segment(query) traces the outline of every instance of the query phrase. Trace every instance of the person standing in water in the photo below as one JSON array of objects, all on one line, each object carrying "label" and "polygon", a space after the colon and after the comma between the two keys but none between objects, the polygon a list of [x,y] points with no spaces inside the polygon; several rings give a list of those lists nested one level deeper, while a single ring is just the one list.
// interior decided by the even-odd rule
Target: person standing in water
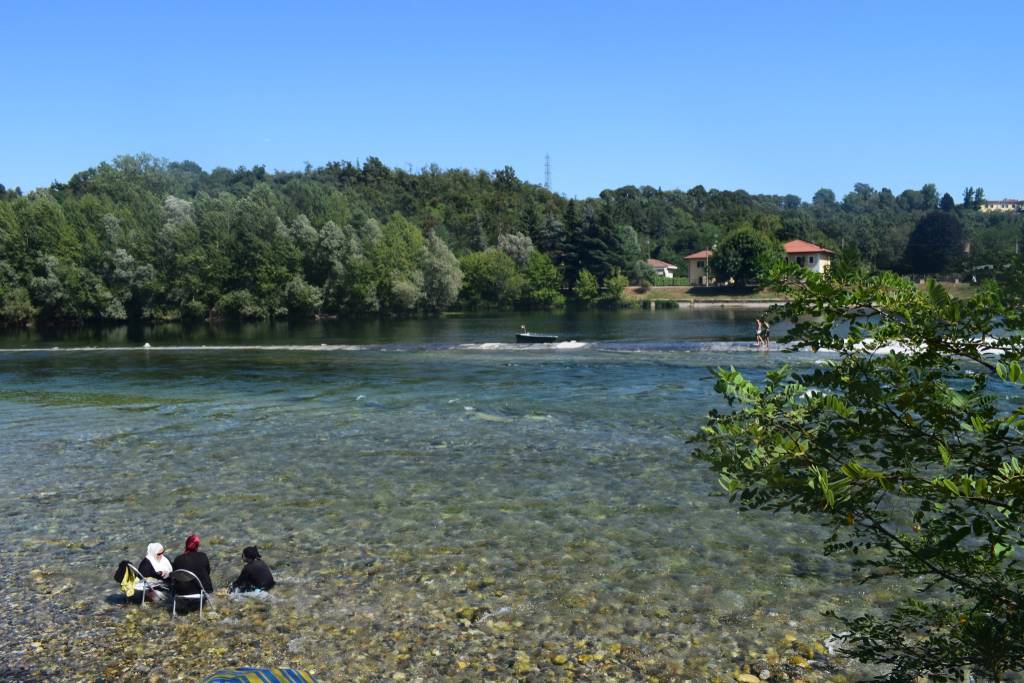
[{"label": "person standing in water", "polygon": [[763,342],[765,352],[769,350],[770,336],[770,325],[767,319],[761,320],[761,338]]},{"label": "person standing in water", "polygon": [[758,317],[755,322],[755,338],[756,348],[760,349],[763,343],[763,326],[762,319]]}]

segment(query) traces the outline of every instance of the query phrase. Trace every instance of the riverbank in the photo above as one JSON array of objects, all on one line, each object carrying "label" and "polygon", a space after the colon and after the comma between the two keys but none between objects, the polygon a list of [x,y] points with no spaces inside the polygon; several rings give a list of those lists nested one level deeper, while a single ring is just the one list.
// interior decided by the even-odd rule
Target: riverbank
[{"label": "riverbank", "polygon": [[680,286],[654,286],[645,288],[634,286],[625,288],[623,299],[626,303],[638,304],[644,307],[662,307],[674,302],[681,307],[690,306],[737,306],[766,308],[771,305],[785,303],[784,297],[769,289],[759,289],[744,287],[725,287],[719,288]]},{"label": "riverbank", "polygon": [[[629,286],[625,288],[623,298],[625,302],[646,307],[663,307],[675,301],[680,307],[691,306],[736,306],[765,307],[786,302],[785,296],[769,288],[760,289],[749,287],[693,287],[688,286],[653,286],[649,287]],[[960,282],[939,282],[952,298],[968,299],[976,285]],[[926,285],[923,280],[916,283],[917,288],[924,288]]]}]

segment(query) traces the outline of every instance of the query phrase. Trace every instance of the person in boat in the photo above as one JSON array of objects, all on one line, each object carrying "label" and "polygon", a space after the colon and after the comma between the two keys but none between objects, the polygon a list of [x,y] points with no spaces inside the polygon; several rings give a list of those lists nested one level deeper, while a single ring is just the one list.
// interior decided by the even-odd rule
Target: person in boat
[{"label": "person in boat", "polygon": [[257,591],[268,591],[276,584],[268,566],[262,559],[257,546],[250,546],[243,549],[242,553],[244,564],[243,568],[237,579],[230,586],[230,592],[243,593]]},{"label": "person in boat", "polygon": [[155,602],[164,602],[167,598],[170,587],[166,582],[173,568],[170,561],[165,557],[164,548],[158,541],[148,545],[146,555],[140,562],[137,567],[141,575],[147,579],[150,588],[146,595],[146,599]]},{"label": "person in boat", "polygon": [[521,333],[527,333],[527,328],[525,325],[521,325],[520,330]]},{"label": "person in boat", "polygon": [[[177,556],[172,563],[172,568],[176,570],[181,569],[187,570],[196,575],[206,592],[212,595],[213,587],[210,575],[210,564],[207,555],[199,550],[200,544],[200,536],[193,534],[186,539],[185,552]],[[195,581],[187,577],[174,577],[174,591],[179,594],[194,594],[199,592],[199,587],[195,585]],[[194,601],[198,606],[198,600]]]}]

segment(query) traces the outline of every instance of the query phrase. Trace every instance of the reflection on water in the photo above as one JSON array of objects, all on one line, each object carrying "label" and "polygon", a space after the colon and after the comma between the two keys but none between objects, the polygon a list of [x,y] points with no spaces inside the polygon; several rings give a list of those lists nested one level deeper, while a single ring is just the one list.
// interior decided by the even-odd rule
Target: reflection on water
[{"label": "reflection on water", "polygon": [[[178,323],[151,325],[89,326],[78,328],[36,328],[25,330],[8,330],[0,335],[0,348],[37,348],[98,345],[102,346],[161,345],[280,344],[441,344],[511,342],[522,324],[531,330],[560,335],[564,340],[648,342],[719,340],[753,340],[754,319],[764,311],[755,307],[694,307],[674,310],[579,311],[566,313],[532,312],[448,316],[440,318],[330,320],[294,322],[283,321],[234,324],[205,324],[185,325]],[[781,325],[772,331],[777,338],[785,328]]]},{"label": "reflection on water", "polygon": [[[714,478],[688,455],[686,439],[715,401],[708,368],[735,364],[757,373],[779,362],[779,355],[754,352],[745,336],[754,312],[714,310],[702,315],[656,312],[530,319],[530,326],[595,340],[573,348],[523,348],[498,343],[519,317],[373,323],[373,331],[331,323],[302,328],[195,332],[204,338],[146,332],[152,343],[293,344],[308,349],[0,352],[0,481],[8,495],[0,499],[0,531],[4,537],[1,638],[14,645],[0,656],[0,677],[42,677],[64,666],[84,677],[195,677],[224,663],[292,665],[316,669],[325,680],[478,678],[544,678],[574,670],[580,678],[704,677],[741,671],[760,658],[780,667],[792,660],[830,667],[819,643],[833,625],[822,616],[824,609],[864,606],[888,596],[856,585],[846,567],[821,560],[819,530],[798,518],[742,513],[716,496]],[[191,617],[171,627],[159,609],[128,610],[108,597],[117,591],[109,576],[120,558],[139,560],[148,541],[160,540],[172,551],[193,531],[202,535],[219,587],[237,575],[241,547],[256,542],[281,583],[269,602],[218,601],[216,616],[200,627]],[[107,332],[91,341],[73,334],[59,346],[138,344],[130,331]],[[359,349],[316,352],[320,343],[356,345]]]}]

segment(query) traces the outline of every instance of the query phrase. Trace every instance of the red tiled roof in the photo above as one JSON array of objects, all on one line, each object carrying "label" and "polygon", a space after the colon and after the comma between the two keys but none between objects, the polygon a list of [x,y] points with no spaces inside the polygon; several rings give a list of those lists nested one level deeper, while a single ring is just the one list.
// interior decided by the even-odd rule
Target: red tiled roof
[{"label": "red tiled roof", "polygon": [[713,253],[709,250],[703,250],[692,254],[685,257],[685,260],[704,259],[710,258]]},{"label": "red tiled roof", "polygon": [[785,253],[790,254],[821,253],[833,254],[836,252],[802,240],[792,240],[783,245]]},{"label": "red tiled roof", "polygon": [[672,264],[656,259],[651,258],[647,259],[647,263],[654,268],[670,268],[677,269],[678,267]]}]

